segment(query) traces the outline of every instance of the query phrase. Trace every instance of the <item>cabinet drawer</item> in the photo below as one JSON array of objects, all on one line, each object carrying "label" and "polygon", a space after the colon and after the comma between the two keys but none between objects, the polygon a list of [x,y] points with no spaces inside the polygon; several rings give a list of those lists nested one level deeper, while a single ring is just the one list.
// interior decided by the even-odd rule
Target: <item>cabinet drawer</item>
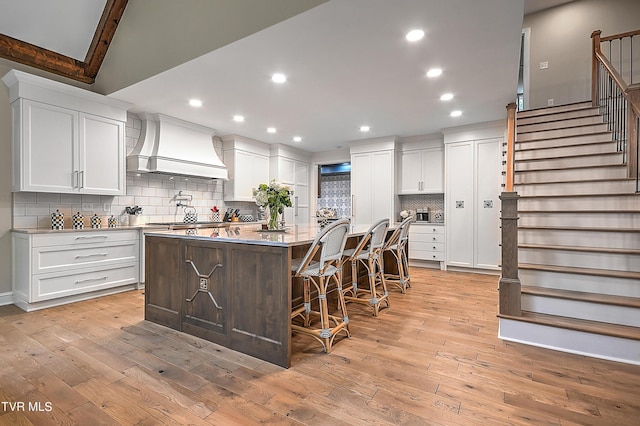
[{"label": "cabinet drawer", "polygon": [[37,234],[32,236],[32,243],[33,247],[70,245],[84,245],[88,244],[99,245],[110,242],[138,240],[139,234],[137,230],[129,230],[125,231],[84,231],[64,233],[58,233]]},{"label": "cabinet drawer", "polygon": [[426,243],[444,243],[445,241],[444,234],[425,234],[419,233],[421,234],[409,234],[409,242]]},{"label": "cabinet drawer", "polygon": [[117,263],[133,262],[137,261],[139,254],[138,240],[134,241],[129,241],[102,243],[98,247],[83,245],[34,247],[33,251],[32,262],[32,274],[45,273],[76,269],[90,266],[95,267],[101,267]]},{"label": "cabinet drawer", "polygon": [[84,270],[73,273],[40,274],[33,277],[33,287],[30,302],[34,302],[68,296],[120,286],[130,284],[138,283],[138,265],[134,263],[127,265],[116,266],[109,268]]},{"label": "cabinet drawer", "polygon": [[414,224],[410,227],[410,234],[440,234],[444,235],[444,226],[440,225]]},{"label": "cabinet drawer", "polygon": [[427,242],[429,243],[421,242],[411,242],[411,239],[409,242],[409,252],[411,253],[415,250],[427,252],[444,252],[444,243],[437,243]]},{"label": "cabinet drawer", "polygon": [[440,261],[444,261],[444,254],[441,250],[437,252],[433,251],[413,250],[409,249],[409,259],[427,260]]}]

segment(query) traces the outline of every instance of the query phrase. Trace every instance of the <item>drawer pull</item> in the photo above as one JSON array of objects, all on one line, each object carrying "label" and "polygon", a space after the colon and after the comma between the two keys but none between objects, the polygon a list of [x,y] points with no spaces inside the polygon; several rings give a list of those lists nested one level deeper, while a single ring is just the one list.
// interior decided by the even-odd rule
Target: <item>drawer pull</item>
[{"label": "drawer pull", "polygon": [[107,253],[96,253],[94,254],[80,255],[76,255],[75,258],[77,259],[82,258],[86,258],[98,256],[106,256],[109,254]]},{"label": "drawer pull", "polygon": [[76,237],[76,240],[87,239],[107,238],[109,237],[106,235],[97,235],[95,236],[80,236]]},{"label": "drawer pull", "polygon": [[79,284],[92,281],[100,281],[105,280],[109,277],[105,276],[102,276],[104,277],[92,278],[90,278],[82,280],[77,280],[75,283],[76,285]]}]

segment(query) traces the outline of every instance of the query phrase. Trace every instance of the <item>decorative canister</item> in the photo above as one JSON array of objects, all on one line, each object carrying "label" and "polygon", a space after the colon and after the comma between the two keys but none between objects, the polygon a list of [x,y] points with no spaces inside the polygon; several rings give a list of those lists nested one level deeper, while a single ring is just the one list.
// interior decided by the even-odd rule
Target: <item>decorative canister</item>
[{"label": "decorative canister", "polygon": [[111,228],[116,228],[117,226],[117,218],[112,215],[113,216],[108,217],[108,227]]},{"label": "decorative canister", "polygon": [[91,217],[90,222],[90,226],[95,229],[101,227],[101,217],[97,216],[97,214],[93,214],[95,215]]},{"label": "decorative canister", "polygon": [[214,222],[220,222],[220,212],[218,211],[214,211],[216,212],[212,212],[211,219]]},{"label": "decorative canister", "polygon": [[57,212],[52,213],[51,216],[51,229],[54,230],[60,230],[64,229],[64,214],[58,210],[55,211]]},{"label": "decorative canister", "polygon": [[84,229],[84,216],[79,212],[76,213],[76,214],[72,216],[72,225],[73,229]]}]

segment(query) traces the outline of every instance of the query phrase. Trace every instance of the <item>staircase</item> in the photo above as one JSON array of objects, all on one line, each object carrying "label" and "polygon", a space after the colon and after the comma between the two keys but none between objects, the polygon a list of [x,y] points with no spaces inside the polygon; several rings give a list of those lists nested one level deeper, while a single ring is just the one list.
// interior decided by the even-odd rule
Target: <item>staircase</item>
[{"label": "staircase", "polygon": [[640,194],[635,193],[635,179],[628,179],[623,157],[597,108],[592,108],[590,102],[518,112],[515,152],[514,189],[519,195],[518,251],[522,317],[501,317],[501,335],[527,336],[527,343],[588,355],[640,364]]}]

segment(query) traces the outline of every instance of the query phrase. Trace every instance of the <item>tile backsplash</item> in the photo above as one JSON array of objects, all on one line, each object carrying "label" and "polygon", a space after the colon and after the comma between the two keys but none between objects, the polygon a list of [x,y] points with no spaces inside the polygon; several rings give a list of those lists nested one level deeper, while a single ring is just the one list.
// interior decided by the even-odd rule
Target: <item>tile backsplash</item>
[{"label": "tile backsplash", "polygon": [[[433,222],[444,222],[444,194],[417,194],[415,195],[403,195],[399,197],[400,201],[400,211],[405,210],[427,209],[431,212],[430,221]],[[437,213],[441,213],[443,220],[436,220],[435,215]]]},{"label": "tile backsplash", "polygon": [[[215,205],[224,212],[225,204],[223,200],[223,181],[199,178],[172,177],[165,175],[128,173],[126,179],[126,196],[109,196],[49,193],[19,192],[13,194],[13,228],[51,228],[51,214],[58,209],[65,215],[65,228],[71,228],[71,216],[80,211],[85,217],[85,227],[89,228],[89,217],[95,214],[102,217],[102,226],[107,227],[107,217],[113,215],[117,217],[120,225],[128,225],[130,216],[125,213],[125,207],[137,205],[142,207],[142,222],[159,222],[182,221],[184,214],[183,208],[176,205],[178,192],[181,191],[192,198],[189,204],[197,209],[199,221],[211,220],[211,208]],[[126,143],[127,153],[133,149],[140,135],[141,123],[137,116],[129,114],[126,126]],[[241,203],[241,212],[252,214],[255,206],[250,203]],[[215,149],[222,157],[222,141],[214,140]]]},{"label": "tile backsplash", "polygon": [[321,185],[321,196],[317,201],[318,208],[330,208],[336,211],[338,217],[347,218],[351,215],[350,203],[351,199],[350,174],[340,174],[338,175],[323,175],[320,181]]}]

